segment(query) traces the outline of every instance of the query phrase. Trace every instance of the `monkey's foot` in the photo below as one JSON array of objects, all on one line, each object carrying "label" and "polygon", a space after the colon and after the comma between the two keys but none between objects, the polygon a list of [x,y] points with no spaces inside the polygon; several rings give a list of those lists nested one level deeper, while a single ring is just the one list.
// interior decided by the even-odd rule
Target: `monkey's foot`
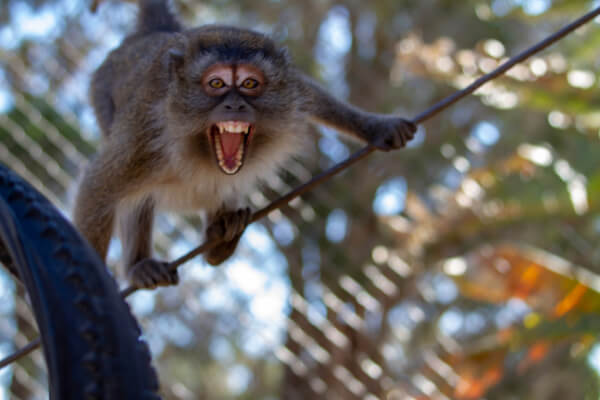
[{"label": "monkey's foot", "polygon": [[388,117],[379,123],[376,129],[376,135],[371,142],[376,147],[380,150],[387,151],[403,147],[411,140],[413,139],[417,130],[417,125],[410,121],[396,117]]},{"label": "monkey's foot", "polygon": [[210,264],[214,266],[219,265],[229,258],[235,250],[239,241],[240,235],[233,240],[229,242],[225,242],[218,245],[207,252],[205,256],[206,261]]},{"label": "monkey's foot", "polygon": [[246,208],[231,212],[226,212],[219,214],[215,217],[207,228],[206,234],[208,241],[219,240],[223,242],[208,251],[205,258],[212,265],[217,265],[229,258],[234,251],[241,236],[249,222],[251,217],[251,212],[249,208]]},{"label": "monkey's foot", "polygon": [[161,286],[166,286],[177,285],[179,282],[179,278],[177,270],[170,270],[167,262],[160,261],[153,259],[145,259],[128,268],[128,277],[131,284],[135,287],[141,289],[152,289]]},{"label": "monkey's foot", "polygon": [[216,215],[209,225],[206,231],[206,236],[209,241],[216,240],[221,240],[225,242],[229,242],[243,233],[250,220],[251,212],[249,208],[245,208],[234,211],[229,211],[220,213]]}]

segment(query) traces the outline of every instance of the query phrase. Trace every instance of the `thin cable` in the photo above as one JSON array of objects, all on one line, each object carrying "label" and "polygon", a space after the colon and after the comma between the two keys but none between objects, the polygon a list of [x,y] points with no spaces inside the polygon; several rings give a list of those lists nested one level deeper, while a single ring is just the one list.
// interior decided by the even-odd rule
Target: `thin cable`
[{"label": "thin cable", "polygon": [[[472,93],[485,84],[503,74],[517,64],[525,60],[558,41],[581,26],[589,22],[600,14],[600,7],[598,7],[563,28],[540,42],[508,60],[493,71],[481,77],[465,88],[442,100],[415,117],[412,122],[419,124],[431,118]],[[255,222],[294,199],[331,178],[355,163],[363,159],[377,149],[371,145],[367,145],[343,161],[316,176],[309,181],[274,201],[267,206],[253,214],[250,222]],[[219,239],[206,242],[184,255],[169,264],[169,269],[174,270],[181,265],[219,244]],[[0,361],[0,369],[34,350],[40,346],[39,338],[13,354]],[[135,287],[130,286],[120,292],[123,297],[127,297],[139,289]]]},{"label": "thin cable", "polygon": [[0,369],[1,369],[10,364],[14,362],[38,348],[40,347],[41,343],[40,338],[38,337],[23,347],[7,357],[0,361]]}]

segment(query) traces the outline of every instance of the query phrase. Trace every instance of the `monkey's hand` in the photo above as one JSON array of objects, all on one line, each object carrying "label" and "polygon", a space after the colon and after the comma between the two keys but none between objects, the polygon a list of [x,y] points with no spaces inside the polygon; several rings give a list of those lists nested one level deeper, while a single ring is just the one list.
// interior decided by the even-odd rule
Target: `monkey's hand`
[{"label": "monkey's hand", "polygon": [[218,240],[222,240],[222,243],[208,251],[205,258],[211,265],[219,265],[232,255],[236,247],[243,232],[250,221],[251,216],[251,212],[249,208],[244,208],[236,211],[222,212],[216,215],[210,223],[206,231],[206,236],[209,241]]},{"label": "monkey's hand", "polygon": [[179,281],[178,273],[177,270],[169,270],[169,263],[149,258],[143,260],[128,268],[128,278],[130,283],[135,287],[141,289],[152,289],[161,286],[177,285]]},{"label": "monkey's hand", "polygon": [[413,139],[418,127],[413,122],[397,117],[386,116],[376,117],[376,120],[370,125],[369,129],[372,130],[369,136],[369,143],[376,147],[378,149],[384,151],[388,151],[399,148],[404,147],[409,140]]}]

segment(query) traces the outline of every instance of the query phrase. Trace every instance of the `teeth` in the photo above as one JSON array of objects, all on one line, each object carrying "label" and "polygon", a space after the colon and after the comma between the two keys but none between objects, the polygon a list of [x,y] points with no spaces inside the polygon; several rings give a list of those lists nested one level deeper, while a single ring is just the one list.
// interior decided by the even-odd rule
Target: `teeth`
[{"label": "teeth", "polygon": [[217,155],[219,160],[223,159],[223,154],[221,144],[221,140],[219,136],[215,136],[216,145],[215,148]]},{"label": "teeth", "polygon": [[226,121],[217,123],[217,126],[221,134],[225,132],[232,133],[241,133],[248,134],[250,127],[250,123],[237,121]]},{"label": "teeth", "polygon": [[241,166],[241,163],[239,163],[233,168],[228,168],[224,162],[223,161],[219,161],[219,165],[222,169],[224,171],[229,174],[233,174],[237,172]]},{"label": "teeth", "polygon": [[239,160],[233,168],[230,168],[221,160],[220,159],[218,163],[219,165],[223,171],[229,174],[233,174],[237,172],[240,168],[242,164]]}]

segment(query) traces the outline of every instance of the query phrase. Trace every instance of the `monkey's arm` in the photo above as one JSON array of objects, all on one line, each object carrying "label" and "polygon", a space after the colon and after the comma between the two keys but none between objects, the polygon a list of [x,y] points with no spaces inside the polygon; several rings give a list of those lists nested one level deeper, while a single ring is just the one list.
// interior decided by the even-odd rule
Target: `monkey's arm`
[{"label": "monkey's arm", "polygon": [[94,108],[97,120],[103,135],[108,136],[114,117],[115,109],[111,91],[112,81],[115,75],[110,62],[106,62],[100,66],[93,76],[90,89],[90,99]]},{"label": "monkey's arm", "polygon": [[104,261],[112,234],[117,204],[125,194],[123,189],[127,187],[126,181],[121,178],[118,171],[121,167],[116,152],[106,148],[88,166],[81,181],[75,201],[73,216],[74,224],[97,252]]},{"label": "monkey's arm", "polygon": [[395,116],[370,113],[337,99],[326,91],[313,79],[297,71],[296,80],[302,103],[302,110],[311,116],[316,122],[324,124],[372,144],[381,150],[389,150],[402,147],[413,138],[417,128],[415,124],[405,119]]}]

